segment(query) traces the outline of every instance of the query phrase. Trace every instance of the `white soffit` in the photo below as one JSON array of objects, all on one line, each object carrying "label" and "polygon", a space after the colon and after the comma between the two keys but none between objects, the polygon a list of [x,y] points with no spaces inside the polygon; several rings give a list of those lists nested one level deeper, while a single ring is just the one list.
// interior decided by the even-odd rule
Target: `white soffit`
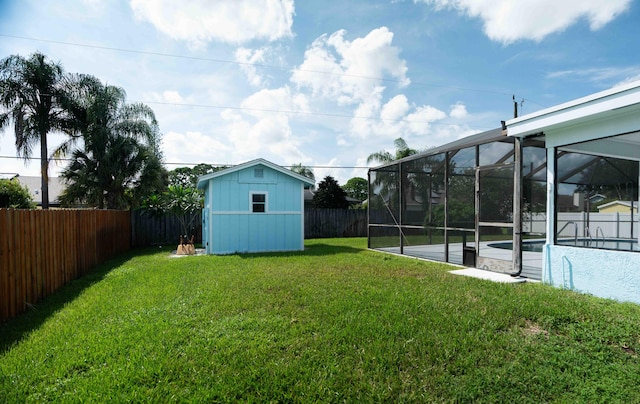
[{"label": "white soffit", "polygon": [[[640,80],[630,83],[536,112],[512,119],[506,122],[508,136],[524,137],[544,132],[549,143],[549,136],[574,132],[569,142],[582,141],[634,131],[640,129]],[[577,140],[576,135],[583,138]]]}]

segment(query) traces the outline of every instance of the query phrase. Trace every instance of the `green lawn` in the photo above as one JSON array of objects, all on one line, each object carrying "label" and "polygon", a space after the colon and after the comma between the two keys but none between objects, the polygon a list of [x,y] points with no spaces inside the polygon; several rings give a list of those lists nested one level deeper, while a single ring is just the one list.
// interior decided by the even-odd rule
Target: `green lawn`
[{"label": "green lawn", "polygon": [[69,285],[21,317],[0,326],[0,402],[172,402],[272,402],[457,402],[640,402],[640,306],[618,303],[536,284],[500,284],[448,274],[449,266],[366,251],[366,239],[307,240],[305,253],[169,258],[168,249],[140,250],[103,265],[92,274]]}]

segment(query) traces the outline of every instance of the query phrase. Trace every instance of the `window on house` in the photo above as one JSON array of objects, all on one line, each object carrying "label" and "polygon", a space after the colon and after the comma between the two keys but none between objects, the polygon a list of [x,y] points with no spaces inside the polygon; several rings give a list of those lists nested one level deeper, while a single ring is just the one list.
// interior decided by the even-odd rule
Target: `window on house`
[{"label": "window on house", "polygon": [[264,193],[253,193],[252,196],[252,212],[257,213],[262,213],[266,212],[266,194]]},{"label": "window on house", "polygon": [[264,176],[264,170],[261,168],[258,168],[254,169],[254,177],[257,178],[263,178]]}]

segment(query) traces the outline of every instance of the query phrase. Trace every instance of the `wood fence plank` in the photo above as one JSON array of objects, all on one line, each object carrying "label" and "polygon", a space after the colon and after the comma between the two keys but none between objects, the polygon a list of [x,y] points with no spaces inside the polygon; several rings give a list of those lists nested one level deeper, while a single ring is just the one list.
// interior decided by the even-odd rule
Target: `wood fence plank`
[{"label": "wood fence plank", "polygon": [[61,286],[85,274],[98,264],[131,248],[131,213],[127,211],[67,210],[26,210],[0,209],[0,229],[5,236],[0,239],[0,321],[4,322],[25,311],[28,304],[34,304],[52,293]]},{"label": "wood fence plank", "polygon": [[17,311],[23,312],[26,308],[26,297],[27,271],[25,270],[26,266],[26,253],[24,250],[24,243],[23,241],[24,235],[22,223],[26,220],[24,219],[25,215],[23,210],[16,210],[18,221],[21,225],[16,227],[15,231],[16,239],[17,254],[19,259],[19,264],[16,269],[17,273],[16,299]]},{"label": "wood fence plank", "polygon": [[0,229],[5,236],[0,239],[0,322],[6,321],[9,317],[9,249],[8,240],[10,237],[9,226],[8,221],[9,211],[4,209],[0,209]]},{"label": "wood fence plank", "polygon": [[65,283],[67,283],[74,279],[73,272],[74,259],[73,256],[73,242],[76,240],[73,236],[73,216],[71,210],[65,210],[65,217],[64,225],[65,231],[64,230],[65,241]]},{"label": "wood fence plank", "polygon": [[[16,261],[14,244],[15,238],[11,236],[6,238],[7,254],[7,294],[6,298],[7,309],[10,319],[16,315],[15,302],[15,263]],[[7,218],[6,222],[7,230],[7,234],[13,235],[14,231],[14,227],[13,224],[15,219],[14,214],[14,210],[10,209],[7,209]]]},{"label": "wood fence plank", "polygon": [[32,233],[32,229],[31,225],[32,221],[32,210],[25,210],[24,212],[23,223],[21,227],[21,231],[23,234],[23,250],[25,254],[25,265],[24,269],[26,277],[24,300],[25,298],[25,304],[33,304],[35,299],[33,294],[35,278],[34,273],[33,251],[30,244],[30,237]]},{"label": "wood fence plank", "polygon": [[47,293],[50,294],[54,292],[56,287],[55,278],[55,271],[56,267],[55,256],[55,234],[53,233],[54,225],[54,217],[51,210],[47,210],[45,213],[46,219],[46,233],[48,234],[47,243],[47,248],[46,248],[48,256],[47,275]]},{"label": "wood fence plank", "polygon": [[37,271],[36,272],[36,281],[37,301],[41,300],[46,296],[44,288],[43,259],[43,248],[42,241],[44,237],[44,232],[42,231],[43,221],[43,215],[41,210],[34,210],[34,233],[32,236],[33,247],[35,252],[35,259]]},{"label": "wood fence plank", "polygon": [[59,242],[59,235],[57,231],[58,227],[58,219],[57,215],[50,214],[51,210],[48,213],[50,217],[49,224],[49,232],[52,236],[51,237],[50,251],[51,255],[51,285],[52,289],[51,293],[57,289],[60,285],[59,280],[59,258],[58,254]]}]

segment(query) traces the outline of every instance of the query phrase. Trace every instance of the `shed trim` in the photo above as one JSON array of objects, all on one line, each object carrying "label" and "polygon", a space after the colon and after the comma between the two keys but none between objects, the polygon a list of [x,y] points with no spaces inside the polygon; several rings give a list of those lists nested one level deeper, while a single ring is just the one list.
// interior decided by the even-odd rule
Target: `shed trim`
[{"label": "shed trim", "polygon": [[315,185],[315,181],[292,171],[261,158],[259,158],[225,169],[221,170],[201,176],[198,180],[197,187],[199,189],[204,189],[209,180],[246,169],[258,165],[263,165],[272,169],[280,173],[291,177],[311,186]]}]

